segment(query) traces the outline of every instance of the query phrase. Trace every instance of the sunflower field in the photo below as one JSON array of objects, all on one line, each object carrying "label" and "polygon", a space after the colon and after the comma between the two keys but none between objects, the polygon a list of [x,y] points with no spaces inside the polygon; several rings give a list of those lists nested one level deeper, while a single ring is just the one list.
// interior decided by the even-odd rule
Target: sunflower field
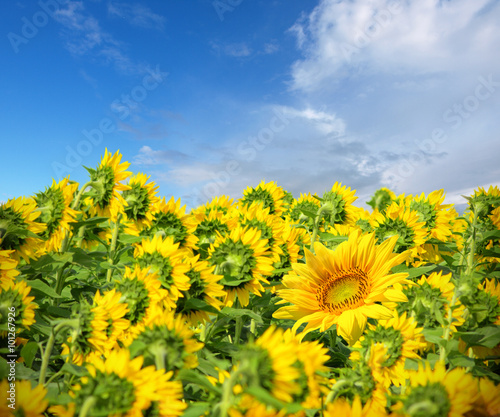
[{"label": "sunflower field", "polygon": [[144,173],[133,175],[119,153],[106,152],[97,168],[87,168],[89,181],[82,185],[67,178],[30,197],[19,197],[0,203],[0,416],[32,417],[179,416],[258,416],[408,416],[417,417],[500,416],[500,190],[493,186],[475,190],[463,215],[444,202],[444,190],[418,195],[396,195],[388,189],[377,190],[369,202],[371,212],[356,205],[355,191],[337,182],[321,196],[308,194],[295,197],[272,181],[246,188],[238,201],[222,195],[188,212],[179,199],[158,197],[156,184]]}]

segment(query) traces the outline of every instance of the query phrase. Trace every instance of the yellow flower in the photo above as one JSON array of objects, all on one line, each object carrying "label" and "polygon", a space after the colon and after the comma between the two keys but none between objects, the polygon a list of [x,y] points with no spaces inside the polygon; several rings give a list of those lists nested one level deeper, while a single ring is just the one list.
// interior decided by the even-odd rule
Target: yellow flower
[{"label": "yellow flower", "polygon": [[472,410],[471,410],[464,414],[464,417],[498,417],[500,414],[500,385],[496,385],[488,378],[481,378],[479,381],[479,395],[476,401],[474,402]]},{"label": "yellow flower", "polygon": [[11,254],[12,258],[18,261],[22,258],[28,263],[30,258],[35,259],[38,257],[38,251],[44,246],[40,236],[46,230],[46,225],[36,221],[42,212],[35,210],[37,209],[35,200],[22,197],[9,200],[5,203],[0,204],[0,250],[16,250]]},{"label": "yellow flower", "polygon": [[219,235],[218,239],[209,247],[209,262],[216,267],[216,273],[225,276],[220,282],[227,294],[223,303],[228,306],[232,306],[237,295],[239,301],[242,306],[248,305],[250,292],[260,296],[260,292],[264,290],[263,283],[269,283],[265,277],[270,275],[273,271],[272,260],[269,256],[269,252],[267,248],[267,239],[261,239],[261,231],[254,229],[244,229],[237,227],[226,236]]},{"label": "yellow flower", "polygon": [[352,205],[357,198],[355,195],[355,190],[351,191],[350,187],[342,186],[340,182],[335,182],[330,191],[325,192],[322,198],[323,199],[321,207],[322,214],[330,224],[351,224],[354,222],[356,213],[359,209]]},{"label": "yellow flower", "polygon": [[47,391],[42,385],[38,385],[33,388],[31,382],[27,380],[19,380],[10,382],[6,379],[0,382],[0,390],[2,394],[0,401],[0,416],[43,417],[48,405],[48,400],[46,399]]},{"label": "yellow flower", "polygon": [[156,203],[152,212],[153,217],[152,224],[144,230],[142,234],[146,236],[150,236],[154,234],[158,234],[163,237],[172,237],[174,242],[179,244],[179,248],[195,249],[198,239],[193,233],[196,228],[196,219],[191,215],[185,215],[185,205],[181,207],[181,199],[176,200],[172,196],[168,202],[164,198]]},{"label": "yellow flower", "polygon": [[176,307],[176,303],[179,297],[183,297],[182,291],[186,291],[190,289],[189,278],[186,274],[190,266],[183,262],[184,257],[187,252],[179,249],[179,243],[174,243],[174,238],[170,236],[163,238],[156,235],[152,238],[144,238],[140,244],[136,245],[134,252],[134,257],[137,263],[143,268],[157,274],[162,288],[168,291],[168,296],[163,299],[166,307],[172,309]]},{"label": "yellow flower", "polygon": [[84,199],[85,204],[88,208],[88,212],[91,217],[97,216],[108,217],[115,222],[119,213],[123,213],[124,208],[127,204],[120,192],[131,189],[128,185],[120,183],[129,177],[131,172],[125,170],[131,165],[127,162],[120,163],[122,156],[118,151],[112,156],[106,148],[105,153],[98,168],[96,169],[87,168],[90,174],[90,178],[92,182],[92,188],[88,197]]},{"label": "yellow flower", "polygon": [[388,320],[379,320],[377,325],[369,324],[369,328],[353,347],[350,357],[351,361],[360,360],[363,356],[368,354],[372,344],[380,344],[384,351],[384,359],[378,372],[374,374],[374,378],[387,387],[392,384],[398,386],[402,385],[407,377],[407,372],[405,369],[405,364],[406,358],[419,359],[420,357],[417,352],[426,346],[421,333],[423,329],[416,327],[417,323],[411,318],[406,318],[406,312],[399,316],[397,312],[394,312],[394,316]]},{"label": "yellow flower", "polygon": [[[25,281],[16,282],[12,280],[6,280],[0,284],[0,305],[2,310],[9,308],[14,308],[15,322],[15,328],[17,333],[19,333],[24,329],[29,329],[35,322],[35,315],[34,310],[38,308],[37,304],[33,302],[35,297],[29,295],[31,289]],[[0,324],[9,324],[7,311],[1,311],[0,315],[1,319]]]},{"label": "yellow flower", "polygon": [[45,251],[59,251],[63,240],[66,234],[70,232],[70,227],[69,223],[75,222],[78,212],[72,209],[71,206],[75,192],[78,188],[78,183],[70,182],[69,177],[62,180],[58,183],[55,182],[43,192],[38,193],[34,198],[42,214],[37,220],[47,226],[43,236],[46,240],[45,245]]},{"label": "yellow flower", "polygon": [[422,245],[426,242],[427,231],[425,227],[425,223],[420,221],[417,212],[407,207],[403,199],[399,203],[395,201],[388,206],[384,214],[374,210],[371,217],[370,223],[374,230],[376,236],[379,240],[383,240],[389,237],[396,236],[398,237],[395,247],[395,251],[400,253],[409,249],[412,257],[416,257],[423,252]]},{"label": "yellow flower", "polygon": [[7,281],[12,281],[21,273],[17,269],[18,261],[12,257],[15,250],[0,250],[0,285]]},{"label": "yellow flower", "polygon": [[129,189],[122,192],[122,197],[128,203],[124,210],[126,217],[132,225],[125,232],[136,235],[145,228],[151,227],[153,219],[152,209],[159,200],[156,195],[156,191],[159,187],[153,182],[147,182],[150,177],[140,173],[130,178],[128,183]]},{"label": "yellow flower", "polygon": [[294,329],[307,322],[306,331],[318,329],[323,332],[336,323],[338,333],[351,345],[357,340],[364,330],[368,317],[379,319],[391,319],[392,312],[378,303],[384,301],[406,301],[403,291],[391,288],[394,283],[405,282],[406,273],[391,274],[390,269],[407,259],[407,253],[397,255],[392,252],[398,237],[389,238],[380,245],[376,245],[374,233],[362,236],[358,230],[350,235],[349,240],[340,244],[335,251],[329,250],[319,243],[315,243],[316,256],[306,249],[306,264],[292,264],[293,273],[284,277],[283,283],[286,288],[278,291],[278,295],[283,299],[282,303],[291,302],[291,306],[281,307],[273,316],[280,319],[290,319],[297,320]]},{"label": "yellow flower", "polygon": [[[419,366],[418,371],[409,371],[409,384],[406,388],[404,398],[396,403],[392,408],[396,415],[408,415],[460,417],[472,409],[478,397],[478,382],[471,375],[461,368],[455,368],[447,372],[443,363],[437,362],[433,370],[428,363]],[[418,410],[419,414],[415,414]]]},{"label": "yellow flower", "polygon": [[392,201],[396,200],[396,195],[390,189],[382,187],[375,192],[370,201],[366,203],[372,207],[372,208],[377,210],[383,213],[387,207],[392,203]]},{"label": "yellow flower", "polygon": [[336,400],[332,403],[328,403],[325,410],[323,414],[324,417],[383,417],[387,416],[383,408],[374,410],[368,405],[363,406],[359,396],[355,396],[354,400],[351,403],[344,398],[340,398]]},{"label": "yellow flower", "polygon": [[282,187],[278,187],[276,183],[272,181],[268,183],[262,181],[257,187],[253,188],[249,186],[243,193],[243,197],[239,201],[239,206],[250,205],[255,201],[263,203],[264,208],[269,208],[271,214],[279,215],[280,217],[284,209],[284,202],[285,194]]}]

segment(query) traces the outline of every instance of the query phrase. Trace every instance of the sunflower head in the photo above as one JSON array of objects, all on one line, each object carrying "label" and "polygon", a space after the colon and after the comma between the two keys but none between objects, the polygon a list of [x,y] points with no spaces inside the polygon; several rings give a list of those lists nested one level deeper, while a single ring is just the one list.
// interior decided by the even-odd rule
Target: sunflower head
[{"label": "sunflower head", "polygon": [[[7,378],[0,381],[0,389],[3,394],[0,404],[0,416],[7,416],[43,417],[49,403],[46,398],[47,394],[47,389],[41,385],[36,385],[34,388],[29,380],[17,380],[14,382],[8,382]],[[13,384],[15,387],[11,388]]]},{"label": "sunflower head", "polygon": [[19,262],[15,259],[12,256],[15,250],[0,250],[0,284],[1,284],[7,281],[12,281],[21,273],[16,269]]},{"label": "sunflower head", "polygon": [[357,209],[352,204],[357,198],[355,195],[355,190],[351,191],[350,187],[342,186],[341,183],[336,182],[330,191],[325,192],[322,198],[321,213],[322,217],[324,217],[329,224],[343,224],[352,223],[354,214]]},{"label": "sunflower head", "polygon": [[109,217],[114,221],[117,217],[119,213],[123,213],[124,208],[127,204],[120,193],[120,191],[124,191],[131,188],[121,182],[125,180],[132,174],[127,169],[131,163],[126,162],[120,163],[122,156],[118,151],[113,155],[106,150],[100,164],[96,169],[86,168],[90,175],[91,185],[92,189],[88,193],[85,202],[91,216],[98,216]]},{"label": "sunflower head", "polygon": [[139,230],[141,230],[145,227],[150,227],[153,219],[152,210],[154,206],[159,200],[156,196],[157,187],[154,182],[148,182],[150,177],[145,175],[146,174],[139,173],[130,178],[128,183],[129,189],[123,191],[122,196],[127,204],[124,210],[126,217],[136,225]]},{"label": "sunflower head", "polygon": [[393,317],[391,311],[378,303],[386,300],[402,301],[406,299],[401,290],[393,290],[393,284],[404,281],[408,274],[402,273],[392,274],[390,269],[407,259],[407,254],[394,254],[393,250],[398,237],[389,238],[380,245],[376,245],[374,234],[361,235],[360,231],[356,230],[350,235],[348,240],[340,244],[334,251],[326,248],[320,243],[315,243],[316,256],[306,249],[306,264],[292,264],[293,272],[283,278],[283,283],[286,288],[278,291],[278,295],[283,299],[282,303],[289,302],[290,306],[282,307],[273,314],[275,318],[296,320],[295,329],[306,322],[305,332],[317,329],[324,331],[336,324],[338,333],[352,345],[361,335],[366,325],[368,317],[380,319]]},{"label": "sunflower head", "polygon": [[238,227],[225,236],[220,235],[214,243],[209,247],[209,263],[216,266],[215,272],[224,276],[220,281],[226,292],[225,304],[231,307],[237,295],[242,306],[248,305],[250,292],[259,295],[264,290],[262,283],[268,283],[265,277],[270,275],[273,270],[273,260],[269,255],[267,239],[261,239],[261,232],[253,228],[249,229]]},{"label": "sunflower head", "polygon": [[0,284],[0,325],[7,325],[8,322],[9,312],[12,312],[12,308],[14,308],[16,332],[20,332],[24,329],[29,329],[31,325],[35,323],[35,317],[34,310],[38,308],[37,304],[33,302],[34,297],[29,295],[31,288],[23,281],[16,282],[12,280],[6,280]]},{"label": "sunflower head", "polygon": [[270,213],[280,216],[284,209],[284,202],[285,194],[282,187],[278,187],[276,183],[272,181],[268,183],[262,181],[256,188],[248,187],[243,193],[243,198],[239,202],[241,206],[250,205],[254,202],[261,202],[264,208],[269,208]]},{"label": "sunflower head", "polygon": [[375,192],[370,201],[366,203],[372,207],[372,208],[377,210],[383,213],[387,207],[396,199],[396,195],[390,189],[382,187]]},{"label": "sunflower head", "polygon": [[0,204],[0,250],[16,250],[11,256],[17,260],[23,259],[28,262],[30,258],[36,259],[43,243],[41,239],[43,233],[46,229],[46,224],[35,221],[42,214],[37,209],[35,200],[22,197],[9,200],[5,203]]}]

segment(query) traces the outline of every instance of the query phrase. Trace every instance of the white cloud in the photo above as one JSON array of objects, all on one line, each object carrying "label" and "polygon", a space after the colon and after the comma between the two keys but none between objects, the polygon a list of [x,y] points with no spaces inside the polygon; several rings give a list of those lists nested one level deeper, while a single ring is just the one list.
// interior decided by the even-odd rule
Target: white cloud
[{"label": "white cloud", "polygon": [[[372,73],[418,74],[462,71],[487,65],[496,68],[499,62],[498,54],[491,53],[500,38],[498,27],[500,8],[497,3],[486,0],[469,1],[465,0],[448,1],[424,0],[403,2],[399,0],[355,0],[351,1],[323,0],[308,17],[300,19],[291,29],[296,35],[298,44],[305,56],[293,64],[292,71],[292,88],[313,91],[327,86],[329,81],[341,79],[351,73],[353,67]],[[480,13],[490,3],[494,4],[487,13]]]},{"label": "white cloud", "polygon": [[129,4],[117,2],[110,2],[108,5],[108,12],[111,16],[115,16],[124,19],[130,23],[131,25],[146,28],[152,28],[162,30],[165,24],[165,18],[162,16],[153,12],[150,8],[140,4]]}]

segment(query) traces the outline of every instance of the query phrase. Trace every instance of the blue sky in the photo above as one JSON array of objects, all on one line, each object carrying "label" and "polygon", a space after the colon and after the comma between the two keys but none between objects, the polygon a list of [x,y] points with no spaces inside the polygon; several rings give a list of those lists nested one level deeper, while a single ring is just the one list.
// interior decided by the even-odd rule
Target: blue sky
[{"label": "blue sky", "polygon": [[118,148],[134,173],[145,172],[160,186],[159,195],[180,197],[190,208],[204,203],[214,195],[226,194],[238,199],[246,187],[273,180],[298,197],[303,192],[323,193],[337,181],[356,189],[361,206],[378,187],[386,186],[398,193],[418,194],[444,188],[450,203],[463,203],[461,196],[479,186],[500,185],[500,54],[500,6],[498,0],[404,1],[393,0],[311,1],[206,0],[172,1],[58,0],[18,1],[4,4],[0,24],[4,33],[0,55],[0,84],[4,97],[0,105],[2,152],[0,200],[33,194],[67,175],[82,184],[87,178],[83,166],[96,167],[106,147],[114,153]]}]

